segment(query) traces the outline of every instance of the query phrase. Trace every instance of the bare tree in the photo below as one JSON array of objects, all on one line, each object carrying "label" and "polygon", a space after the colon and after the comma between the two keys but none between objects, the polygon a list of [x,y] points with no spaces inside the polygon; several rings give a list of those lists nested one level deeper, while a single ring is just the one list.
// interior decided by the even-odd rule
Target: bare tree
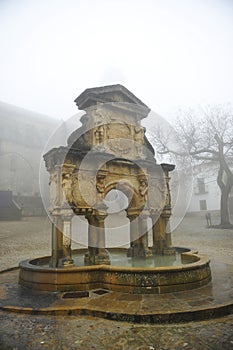
[{"label": "bare tree", "polygon": [[[182,142],[186,150],[192,158],[194,164],[199,164],[205,162],[215,162],[218,166],[217,183],[221,192],[221,198],[220,209],[221,219],[220,226],[224,228],[232,227],[230,222],[228,201],[230,192],[233,186],[233,173],[230,166],[233,162],[233,110],[231,106],[220,106],[205,107],[197,111],[191,110],[183,110],[179,112],[179,116],[176,120],[174,127],[176,132],[177,143],[173,141],[171,142],[169,130],[163,130],[163,128],[157,128],[151,141],[156,144],[157,153],[162,155],[171,154],[175,154],[181,157],[187,154],[174,145]],[[174,131],[173,138],[174,140]]]}]

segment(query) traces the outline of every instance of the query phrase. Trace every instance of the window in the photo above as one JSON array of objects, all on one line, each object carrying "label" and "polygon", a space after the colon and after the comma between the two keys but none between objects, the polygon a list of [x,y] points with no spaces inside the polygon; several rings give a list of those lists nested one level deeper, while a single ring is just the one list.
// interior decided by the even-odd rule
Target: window
[{"label": "window", "polygon": [[206,200],[201,200],[199,201],[200,209],[201,210],[207,210],[207,205]]}]

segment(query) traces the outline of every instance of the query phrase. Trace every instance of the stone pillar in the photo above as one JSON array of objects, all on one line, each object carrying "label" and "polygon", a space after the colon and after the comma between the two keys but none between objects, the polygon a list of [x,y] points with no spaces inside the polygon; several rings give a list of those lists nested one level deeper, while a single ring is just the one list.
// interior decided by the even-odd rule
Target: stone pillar
[{"label": "stone pillar", "polygon": [[130,222],[130,247],[127,252],[127,256],[130,257],[132,257],[136,255],[140,245],[139,235],[138,220],[138,214],[136,213],[132,214],[128,213],[127,217],[129,218]]},{"label": "stone pillar", "polygon": [[139,256],[147,258],[152,256],[152,253],[148,246],[148,226],[147,221],[149,217],[149,212],[147,211],[143,211],[138,218],[139,222],[139,231],[140,237],[139,239],[140,243],[140,247]]},{"label": "stone pillar", "polygon": [[152,229],[153,237],[153,245],[152,250],[154,254],[163,254],[165,245],[165,238],[166,240],[165,233],[165,220],[161,217],[155,214],[153,214],[152,217],[153,225]]},{"label": "stone pillar", "polygon": [[51,268],[52,267],[58,267],[61,260],[62,260],[63,256],[63,222],[61,218],[61,216],[53,216],[52,233],[52,255],[50,263]]},{"label": "stone pillar", "polygon": [[58,267],[69,267],[73,266],[73,261],[71,255],[71,225],[72,215],[65,215],[67,216],[59,215],[55,215],[52,226],[52,254],[50,262],[50,266],[55,268]]},{"label": "stone pillar", "polygon": [[162,164],[162,167],[164,171],[166,183],[166,187],[165,192],[166,194],[165,205],[162,212],[161,217],[164,223],[164,230],[165,244],[163,252],[163,254],[168,255],[173,255],[175,254],[175,250],[172,246],[171,235],[170,226],[170,222],[169,222],[171,214],[171,199],[169,181],[170,181],[169,172],[173,170],[174,169],[174,165]]},{"label": "stone pillar", "polygon": [[49,264],[50,267],[52,267],[56,268],[57,266],[57,262],[58,258],[57,256],[57,252],[56,245],[57,247],[56,236],[56,228],[54,222],[52,222],[52,236],[51,247],[52,245],[51,258]]},{"label": "stone pillar", "polygon": [[88,253],[84,256],[84,261],[86,265],[90,264],[91,265],[110,264],[110,258],[108,252],[105,248],[105,228],[104,221],[108,214],[104,211],[96,211],[96,212],[87,216],[86,217],[88,221],[89,225],[88,230]]},{"label": "stone pillar", "polygon": [[95,257],[98,253],[97,231],[97,224],[94,216],[92,215],[87,215],[86,217],[88,221],[88,252],[85,254],[84,261],[86,265],[91,265],[95,264]]},{"label": "stone pillar", "polygon": [[95,256],[95,265],[108,264],[110,264],[110,259],[108,251],[105,248],[105,226],[104,221],[107,216],[107,213],[105,212],[99,212],[95,214],[96,229],[97,247],[97,253]]},{"label": "stone pillar", "polygon": [[174,255],[175,253],[175,249],[172,245],[171,233],[170,224],[170,215],[164,215],[165,229],[165,240],[164,255]]},{"label": "stone pillar", "polygon": [[73,262],[71,250],[71,241],[72,243],[71,234],[71,223],[73,215],[71,214],[67,214],[69,215],[64,215],[62,216],[63,226],[63,253],[62,266],[65,267],[70,267],[74,265]]}]

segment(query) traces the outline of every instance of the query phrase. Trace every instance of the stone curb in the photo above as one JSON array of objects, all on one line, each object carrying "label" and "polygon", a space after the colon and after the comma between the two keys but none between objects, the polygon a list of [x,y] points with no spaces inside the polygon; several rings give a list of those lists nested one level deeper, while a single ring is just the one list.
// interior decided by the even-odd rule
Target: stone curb
[{"label": "stone curb", "polygon": [[[23,307],[10,305],[0,306],[0,311],[18,314],[32,315],[57,316],[89,316],[103,318],[109,320],[123,321],[135,323],[161,324],[170,323],[179,323],[193,321],[198,321],[221,317],[228,315],[233,313],[233,299],[227,302],[219,303],[219,302],[213,305],[209,305],[198,307],[197,306],[180,310],[169,310],[164,311],[160,310],[150,313],[146,311],[140,310],[131,313],[126,311],[122,308],[116,311],[115,310],[111,311],[107,309],[106,305],[101,306],[95,305],[67,305],[67,303],[61,304],[61,298],[60,301],[60,305],[44,307],[43,308]],[[19,269],[19,267],[12,267],[2,271],[0,271],[0,274],[10,272]],[[165,292],[164,296],[166,296]]]},{"label": "stone curb", "polygon": [[14,306],[0,306],[0,311],[22,314],[35,315],[58,316],[92,316],[110,320],[123,321],[135,323],[147,323],[151,324],[168,323],[176,323],[193,321],[197,321],[221,317],[231,314],[233,311],[233,300],[231,303],[219,304],[213,307],[197,308],[191,310],[158,312],[149,314],[149,313],[139,313],[134,314],[118,312],[111,312],[95,308],[95,309],[88,308],[80,306],[69,307],[65,306],[52,307],[35,309],[31,308],[26,308]]}]

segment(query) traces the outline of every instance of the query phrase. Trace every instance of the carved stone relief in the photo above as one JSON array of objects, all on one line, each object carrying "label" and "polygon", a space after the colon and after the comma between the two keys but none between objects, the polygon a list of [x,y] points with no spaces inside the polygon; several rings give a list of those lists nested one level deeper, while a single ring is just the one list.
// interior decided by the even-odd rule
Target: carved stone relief
[{"label": "carved stone relief", "polygon": [[50,175],[49,187],[50,191],[50,211],[51,211],[57,206],[58,202],[58,176],[57,172],[52,172]]},{"label": "carved stone relief", "polygon": [[149,199],[150,207],[153,209],[160,210],[164,207],[166,198],[166,193],[164,192],[165,188],[165,182],[162,181],[157,178],[151,178],[150,182],[149,183],[150,190],[149,193]]},{"label": "carved stone relief", "polygon": [[148,198],[148,182],[146,178],[147,177],[141,177],[139,180],[139,192],[141,196],[142,198],[143,196],[144,202],[147,202]]},{"label": "carved stone relief", "polygon": [[143,153],[144,135],[144,128],[140,126],[135,126],[134,129],[135,133],[134,136],[136,152],[136,156],[140,158],[143,157]]},{"label": "carved stone relief", "polygon": [[62,175],[62,182],[63,196],[62,205],[68,205],[68,204],[73,202],[72,189],[72,178],[70,173],[66,173]]},{"label": "carved stone relief", "polygon": [[97,195],[96,182],[95,175],[90,172],[84,172],[79,171],[78,173],[74,175],[73,184],[73,196],[75,205],[80,208],[81,207],[87,208],[87,207],[91,208],[96,204],[97,200]]}]

